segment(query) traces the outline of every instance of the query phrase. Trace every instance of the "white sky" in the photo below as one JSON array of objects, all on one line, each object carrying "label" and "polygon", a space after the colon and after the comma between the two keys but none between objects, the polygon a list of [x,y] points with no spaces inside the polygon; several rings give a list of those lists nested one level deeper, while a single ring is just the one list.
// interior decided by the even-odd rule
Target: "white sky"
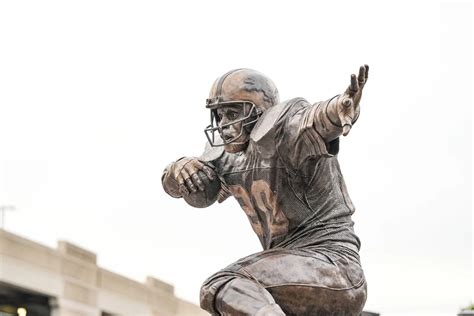
[{"label": "white sky", "polygon": [[362,115],[348,137],[343,139],[339,158],[350,194],[357,209],[354,219],[362,244],[361,256],[370,288],[366,309],[389,315],[451,315],[474,300],[472,261],[472,65],[472,3],[406,2],[276,1],[200,1],[0,1],[0,204],[13,204],[19,209],[6,215],[6,229],[53,247],[58,239],[65,239],[98,253],[99,265],[142,282],[149,274],[174,284],[178,296],[197,303],[200,284],[209,275],[241,257],[261,249],[244,214],[233,199],[200,211],[165,195],[160,180],[162,170],[171,161],[185,155],[200,155],[205,143],[203,129],[210,117],[203,104],[214,79],[232,68],[251,67],[268,75],[278,86],[282,100],[302,96],[315,103],[342,92],[362,63],[370,64],[370,76],[361,105]]}]

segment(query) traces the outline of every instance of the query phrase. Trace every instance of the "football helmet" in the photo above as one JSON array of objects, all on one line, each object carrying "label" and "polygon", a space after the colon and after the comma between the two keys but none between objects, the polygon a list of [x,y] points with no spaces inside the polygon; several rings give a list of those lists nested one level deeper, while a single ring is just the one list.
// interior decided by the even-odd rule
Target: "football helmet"
[{"label": "football helmet", "polygon": [[[210,109],[211,119],[211,124],[205,128],[205,133],[210,145],[214,147],[227,145],[233,143],[240,138],[244,130],[250,133],[257,120],[265,110],[279,103],[279,96],[278,91],[274,83],[266,76],[252,69],[241,68],[232,70],[219,77],[214,83],[210,92],[209,97],[206,101],[206,108]],[[217,109],[224,106],[239,106],[243,107],[243,115],[232,121],[221,125],[219,117],[217,114]],[[223,138],[222,130],[229,126],[242,122],[240,133],[236,136],[230,139]],[[214,135],[218,132],[222,141],[219,141]]]}]

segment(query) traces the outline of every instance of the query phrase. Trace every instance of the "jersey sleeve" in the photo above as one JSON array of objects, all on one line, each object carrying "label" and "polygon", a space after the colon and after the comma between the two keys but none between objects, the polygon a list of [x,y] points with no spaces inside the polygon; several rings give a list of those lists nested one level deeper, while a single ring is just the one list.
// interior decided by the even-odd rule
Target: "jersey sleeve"
[{"label": "jersey sleeve", "polygon": [[313,105],[302,99],[298,99],[280,119],[277,124],[276,135],[276,145],[278,153],[288,170],[295,172],[300,169],[305,162],[311,158],[332,157],[338,153],[339,145],[339,139],[337,138],[330,142],[326,142],[316,129],[317,121],[318,104]]}]

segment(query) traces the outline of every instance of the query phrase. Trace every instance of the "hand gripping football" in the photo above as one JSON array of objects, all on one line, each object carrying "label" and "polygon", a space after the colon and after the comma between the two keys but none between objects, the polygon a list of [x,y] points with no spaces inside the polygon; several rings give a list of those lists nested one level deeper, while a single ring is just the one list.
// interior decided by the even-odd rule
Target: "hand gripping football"
[{"label": "hand gripping football", "polygon": [[213,204],[218,198],[219,193],[221,186],[220,180],[215,172],[213,170],[214,179],[210,181],[204,172],[199,170],[197,173],[203,183],[205,187],[204,191],[199,190],[195,192],[191,192],[187,195],[183,196],[184,200],[190,205],[197,208],[204,208],[209,206]]}]

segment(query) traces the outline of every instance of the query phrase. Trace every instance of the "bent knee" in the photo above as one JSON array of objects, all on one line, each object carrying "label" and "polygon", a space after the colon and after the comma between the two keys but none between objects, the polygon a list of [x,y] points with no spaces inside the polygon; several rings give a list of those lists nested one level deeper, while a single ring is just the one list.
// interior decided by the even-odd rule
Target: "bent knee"
[{"label": "bent knee", "polygon": [[205,310],[212,314],[217,314],[217,311],[215,309],[215,304],[216,296],[220,289],[226,284],[235,278],[236,276],[232,274],[224,272],[218,272],[207,279],[202,285],[200,291],[200,307]]},{"label": "bent knee", "polygon": [[325,287],[302,285],[290,285],[267,288],[275,300],[282,308],[287,313],[293,315],[360,315],[365,304],[367,296],[367,286],[364,279],[357,287],[345,289],[332,289]]}]

